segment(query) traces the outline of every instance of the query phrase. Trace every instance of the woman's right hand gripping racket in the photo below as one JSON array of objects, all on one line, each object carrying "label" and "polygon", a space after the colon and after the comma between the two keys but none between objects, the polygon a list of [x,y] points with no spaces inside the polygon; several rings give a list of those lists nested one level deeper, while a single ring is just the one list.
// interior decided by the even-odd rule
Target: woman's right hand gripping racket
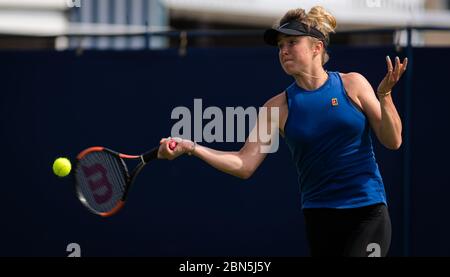
[{"label": "woman's right hand gripping racket", "polygon": [[[157,147],[141,155],[129,155],[120,153],[104,147],[97,146],[88,148],[78,154],[74,171],[76,191],[78,197],[82,204],[95,214],[105,217],[113,215],[119,211],[124,205],[130,188],[142,168],[151,161],[157,159],[158,151]],[[139,164],[129,174],[125,159],[140,160]],[[174,140],[169,143],[169,149],[174,150],[177,144]]]}]

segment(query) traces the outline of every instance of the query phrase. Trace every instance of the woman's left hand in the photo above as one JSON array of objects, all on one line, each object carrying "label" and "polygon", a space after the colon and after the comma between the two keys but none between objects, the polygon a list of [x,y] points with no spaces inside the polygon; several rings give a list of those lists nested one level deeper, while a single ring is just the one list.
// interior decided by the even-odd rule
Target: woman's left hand
[{"label": "woman's left hand", "polygon": [[389,56],[387,56],[386,59],[388,70],[387,74],[386,75],[379,85],[377,91],[377,93],[381,94],[385,94],[390,92],[395,85],[399,80],[403,74],[406,70],[408,62],[407,58],[404,59],[403,63],[400,63],[400,61],[399,57],[396,57],[395,62],[395,67],[394,69],[391,60]]}]

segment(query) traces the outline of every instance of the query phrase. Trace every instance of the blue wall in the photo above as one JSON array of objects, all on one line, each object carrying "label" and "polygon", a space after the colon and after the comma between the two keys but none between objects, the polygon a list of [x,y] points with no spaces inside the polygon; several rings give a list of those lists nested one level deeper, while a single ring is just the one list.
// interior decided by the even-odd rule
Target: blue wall
[{"label": "blue wall", "polygon": [[[188,156],[172,161],[156,161],[142,172],[131,191],[125,208],[114,217],[103,219],[89,213],[75,197],[72,178],[56,178],[51,171],[52,161],[59,156],[74,158],[79,151],[92,145],[101,145],[126,153],[140,153],[158,144],[160,138],[169,135],[171,127],[176,121],[170,119],[172,108],[186,106],[193,110],[193,98],[203,98],[203,107],[216,106],[223,109],[228,106],[260,106],[273,95],[284,90],[293,80],[281,70],[275,49],[265,48],[253,49],[189,49],[187,57],[178,57],[177,51],[87,52],[78,57],[74,52],[0,52],[0,138],[3,154],[0,164],[2,172],[2,221],[0,233],[0,256],[67,256],[66,247],[71,242],[80,243],[82,256],[308,256],[295,171],[285,144],[282,140],[278,153],[269,155],[251,179],[244,181],[214,170],[201,161]],[[450,60],[448,49],[415,49],[411,140],[412,144],[411,255],[450,255],[450,223],[446,220],[447,198],[450,193],[450,183],[446,177],[449,135],[450,95],[444,83],[448,73],[432,66],[433,60],[446,65]],[[393,226],[393,237],[390,256],[402,255],[403,210],[402,181],[403,147],[398,151],[387,150],[376,142],[375,150],[386,187]],[[375,88],[385,73],[385,54],[396,55],[393,48],[335,48],[331,49],[331,59],[326,69],[344,72],[355,71],[364,74]],[[403,118],[404,78],[394,92],[395,103]],[[238,149],[242,144],[214,143],[207,146],[225,150]]]}]

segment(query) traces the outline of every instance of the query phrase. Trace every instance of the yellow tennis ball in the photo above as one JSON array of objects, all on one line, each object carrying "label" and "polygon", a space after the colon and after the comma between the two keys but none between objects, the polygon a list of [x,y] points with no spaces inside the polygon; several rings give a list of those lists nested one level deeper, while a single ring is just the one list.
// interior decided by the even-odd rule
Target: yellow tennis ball
[{"label": "yellow tennis ball", "polygon": [[54,174],[60,177],[64,177],[68,175],[70,172],[72,167],[71,164],[70,160],[66,159],[68,158],[60,157],[55,160],[53,164],[53,170]]}]

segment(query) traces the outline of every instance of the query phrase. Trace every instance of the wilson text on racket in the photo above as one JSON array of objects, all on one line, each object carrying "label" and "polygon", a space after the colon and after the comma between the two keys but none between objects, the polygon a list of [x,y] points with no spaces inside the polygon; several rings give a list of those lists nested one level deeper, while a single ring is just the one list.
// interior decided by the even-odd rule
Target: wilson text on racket
[{"label": "wilson text on racket", "polygon": [[271,262],[242,261],[225,261],[219,264],[209,263],[194,263],[189,261],[189,260],[179,265],[179,272],[204,272],[209,275],[214,271],[231,272],[247,272],[251,273],[264,272],[268,272],[270,269]]}]

